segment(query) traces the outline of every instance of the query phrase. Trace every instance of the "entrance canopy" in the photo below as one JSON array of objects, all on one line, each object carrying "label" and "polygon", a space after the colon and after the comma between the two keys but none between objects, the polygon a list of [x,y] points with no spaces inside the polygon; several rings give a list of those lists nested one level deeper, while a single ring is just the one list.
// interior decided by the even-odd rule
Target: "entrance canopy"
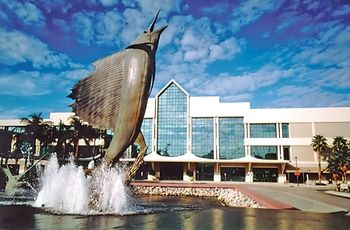
[{"label": "entrance canopy", "polygon": [[198,157],[194,155],[191,153],[187,153],[181,156],[174,157],[170,157],[162,156],[154,152],[144,157],[145,162],[189,162],[210,163],[263,163],[261,164],[272,163],[274,164],[279,163],[283,163],[285,164],[289,162],[288,160],[268,160],[260,159],[250,156],[246,156],[241,158],[235,159],[227,159],[229,160],[221,159],[218,160],[214,159],[209,159]]}]

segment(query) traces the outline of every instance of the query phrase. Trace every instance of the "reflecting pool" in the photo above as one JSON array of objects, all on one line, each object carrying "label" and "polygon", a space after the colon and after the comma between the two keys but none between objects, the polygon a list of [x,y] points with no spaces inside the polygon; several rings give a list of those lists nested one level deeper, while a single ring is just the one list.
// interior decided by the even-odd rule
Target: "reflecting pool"
[{"label": "reflecting pool", "polygon": [[223,207],[215,200],[199,198],[183,197],[173,197],[143,196],[135,198],[138,206],[142,208],[137,212],[122,215],[112,214],[108,215],[104,214],[82,215],[78,215],[56,214],[41,208],[33,207],[34,200],[29,197],[12,198],[0,194],[0,229],[220,229],[316,229],[348,229],[350,222],[350,216],[345,216],[344,213],[326,214],[312,213],[295,210],[273,210],[246,208],[237,208]]}]

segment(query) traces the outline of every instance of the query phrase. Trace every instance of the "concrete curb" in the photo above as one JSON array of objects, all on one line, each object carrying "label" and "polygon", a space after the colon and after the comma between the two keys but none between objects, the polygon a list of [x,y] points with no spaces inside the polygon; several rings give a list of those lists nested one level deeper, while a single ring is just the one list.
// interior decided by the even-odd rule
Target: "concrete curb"
[{"label": "concrete curb", "polygon": [[336,196],[342,197],[350,199],[350,193],[343,192],[331,191],[324,191],[325,193],[330,194]]}]

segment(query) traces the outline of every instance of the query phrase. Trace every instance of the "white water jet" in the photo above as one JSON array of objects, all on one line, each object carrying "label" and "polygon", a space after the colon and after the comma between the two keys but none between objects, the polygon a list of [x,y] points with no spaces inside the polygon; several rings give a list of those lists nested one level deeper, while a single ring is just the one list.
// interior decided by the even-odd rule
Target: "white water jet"
[{"label": "white water jet", "polygon": [[131,193],[123,181],[124,175],[123,169],[115,167],[108,167],[104,164],[94,170],[91,177],[86,177],[82,168],[77,166],[72,162],[59,167],[57,157],[52,155],[44,171],[42,178],[42,187],[35,202],[35,207],[43,207],[53,212],[75,214],[102,214],[106,213],[111,214],[121,214],[133,212],[131,202]]}]

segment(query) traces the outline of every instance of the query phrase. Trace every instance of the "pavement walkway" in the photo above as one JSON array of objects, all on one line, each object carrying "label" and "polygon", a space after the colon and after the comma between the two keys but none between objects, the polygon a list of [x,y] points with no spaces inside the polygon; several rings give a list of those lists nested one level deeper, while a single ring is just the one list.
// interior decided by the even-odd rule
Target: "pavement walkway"
[{"label": "pavement walkway", "polygon": [[130,183],[135,186],[151,186],[174,187],[186,187],[219,188],[233,188],[243,193],[262,205],[269,209],[296,209],[304,211],[322,213],[332,213],[343,212],[350,216],[350,193],[343,193],[332,191],[332,187],[318,186],[309,186],[301,184],[299,187],[294,184],[259,183],[228,183],[222,182],[218,183],[212,182],[181,182],[167,181],[155,182],[140,181]]}]

